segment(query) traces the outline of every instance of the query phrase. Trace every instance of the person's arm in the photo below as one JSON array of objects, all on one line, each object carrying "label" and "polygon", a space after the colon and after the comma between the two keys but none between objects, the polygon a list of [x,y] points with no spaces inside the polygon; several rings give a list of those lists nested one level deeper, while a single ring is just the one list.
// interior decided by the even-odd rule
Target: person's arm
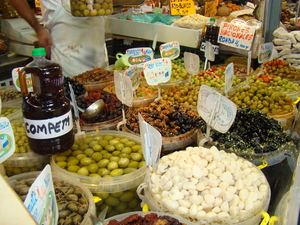
[{"label": "person's arm", "polygon": [[21,17],[25,19],[35,31],[37,35],[39,47],[43,47],[47,51],[47,55],[50,56],[50,48],[53,44],[49,31],[41,25],[33,13],[27,1],[28,0],[8,0],[8,1],[11,5],[18,13]]}]

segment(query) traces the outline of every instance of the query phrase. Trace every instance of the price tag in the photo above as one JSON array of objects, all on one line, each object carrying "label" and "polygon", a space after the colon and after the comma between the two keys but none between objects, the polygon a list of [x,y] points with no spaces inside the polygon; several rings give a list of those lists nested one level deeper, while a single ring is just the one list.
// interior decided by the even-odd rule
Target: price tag
[{"label": "price tag", "polygon": [[30,188],[24,203],[25,206],[39,225],[56,225],[58,221],[58,211],[56,199],[55,192],[53,184],[51,170],[50,165],[47,165],[33,183]]},{"label": "price tag", "polygon": [[206,85],[202,85],[199,92],[197,105],[197,109],[200,116],[204,119],[206,123],[214,129],[222,133],[226,133],[234,121],[236,114],[237,109],[235,104],[230,100],[213,89]]},{"label": "price tag", "polygon": [[200,69],[200,59],[198,55],[193,53],[188,52],[184,52],[184,65],[186,70],[189,74],[194,75],[198,74]]},{"label": "price tag", "polygon": [[132,83],[129,77],[123,75],[117,71],[114,71],[114,83],[116,95],[119,100],[124,104],[130,107],[132,106],[133,102],[133,94]]},{"label": "price tag", "polygon": [[147,165],[150,166],[156,171],[161,152],[162,141],[162,137],[159,131],[158,131],[146,122],[143,118],[139,112],[138,116],[139,120],[139,124],[141,140],[143,153]]},{"label": "price tag", "polygon": [[229,90],[232,86],[234,73],[234,65],[235,64],[231,63],[228,65],[227,66],[225,70],[225,83],[224,90],[227,97],[227,95]]},{"label": "price tag", "polygon": [[[12,70],[12,79],[15,86],[18,91],[22,91],[21,90],[19,79],[19,72],[25,67],[17,67]],[[33,92],[33,88],[32,83],[31,74],[26,74],[26,79],[28,90],[28,92]]]},{"label": "price tag", "polygon": [[131,48],[126,50],[126,55],[129,65],[139,65],[149,61],[153,59],[154,58],[154,54],[152,49],[149,47],[146,47],[142,48]]},{"label": "price tag", "polygon": [[259,63],[263,63],[271,60],[277,57],[278,57],[278,52],[274,47],[273,43],[272,42],[268,42],[270,43],[261,44],[259,48],[258,55],[258,61]]},{"label": "price tag", "polygon": [[140,70],[135,64],[134,66],[130,66],[129,68],[125,70],[124,75],[130,78],[130,79],[132,83],[132,87],[133,91],[137,89],[139,87],[140,79],[139,81],[140,75]]},{"label": "price tag", "polygon": [[194,1],[192,0],[170,0],[170,7],[171,15],[189,15],[194,14],[196,13]]},{"label": "price tag", "polygon": [[164,83],[169,81],[171,76],[171,70],[172,66],[171,59],[167,58],[158,58],[160,59],[155,59],[145,63],[143,68],[144,70],[144,74],[148,85],[157,85],[160,83]]},{"label": "price tag", "polygon": [[0,117],[0,163],[4,162],[4,161],[12,155],[15,151],[15,140],[13,131],[11,125],[10,120],[5,117]]},{"label": "price tag", "polygon": [[250,50],[254,37],[256,28],[253,26],[249,26],[245,24],[238,24],[234,23],[222,22],[220,26],[220,29],[218,38],[218,42],[224,45],[245,50]]},{"label": "price tag", "polygon": [[208,41],[206,41],[205,54],[205,58],[209,60],[210,61],[215,61],[215,55],[213,45]]},{"label": "price tag", "polygon": [[180,47],[179,42],[175,41],[171,42],[170,42],[160,45],[160,53],[162,58],[166,58],[175,59],[180,56]]}]

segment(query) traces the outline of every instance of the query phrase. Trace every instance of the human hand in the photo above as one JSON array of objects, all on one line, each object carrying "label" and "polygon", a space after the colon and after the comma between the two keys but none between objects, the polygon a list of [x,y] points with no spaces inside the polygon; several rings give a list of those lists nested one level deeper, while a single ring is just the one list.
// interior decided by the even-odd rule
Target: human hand
[{"label": "human hand", "polygon": [[36,31],[37,36],[38,40],[38,43],[39,47],[45,48],[47,55],[47,57],[51,58],[50,57],[50,52],[51,48],[53,45],[53,43],[49,32],[46,28],[42,27]]}]

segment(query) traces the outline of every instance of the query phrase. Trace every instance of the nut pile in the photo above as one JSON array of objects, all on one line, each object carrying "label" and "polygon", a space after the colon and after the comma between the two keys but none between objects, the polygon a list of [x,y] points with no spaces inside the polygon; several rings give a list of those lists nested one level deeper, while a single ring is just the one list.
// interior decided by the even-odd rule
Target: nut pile
[{"label": "nut pile", "polygon": [[259,213],[267,207],[270,196],[270,187],[263,173],[253,164],[248,161],[238,157],[234,154],[230,154],[223,151],[219,151],[216,147],[209,148],[199,147],[188,147],[186,150],[175,152],[161,158],[156,172],[151,171],[149,188],[150,192],[156,201],[160,204],[161,208],[164,212],[171,212],[193,221],[194,222],[205,221],[210,224],[233,224],[236,219],[246,220]]}]

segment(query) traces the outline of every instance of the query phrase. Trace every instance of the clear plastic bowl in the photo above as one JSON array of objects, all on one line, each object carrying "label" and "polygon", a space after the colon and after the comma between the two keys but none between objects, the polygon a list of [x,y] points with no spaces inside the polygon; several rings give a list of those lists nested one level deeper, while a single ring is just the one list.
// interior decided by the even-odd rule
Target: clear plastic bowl
[{"label": "clear plastic bowl", "polygon": [[7,101],[3,99],[3,96],[2,99],[2,107],[6,107],[7,105],[11,106],[9,105],[14,105],[21,106],[22,102],[22,100],[21,93],[13,86],[3,86],[5,87],[0,87],[0,93],[1,95],[6,93],[7,92],[12,92],[18,96],[20,97],[18,97]]},{"label": "clear plastic bowl", "polygon": [[7,176],[11,176],[27,172],[36,171],[41,171],[46,165],[50,163],[50,156],[48,155],[41,155],[31,152],[27,152],[29,153],[16,153],[3,162],[3,165]]},{"label": "clear plastic bowl", "polygon": [[295,116],[298,110],[297,109],[295,105],[293,103],[293,111],[285,114],[271,115],[267,115],[273,118],[279,122],[285,131],[286,130],[290,130],[291,127]]},{"label": "clear plastic bowl", "polygon": [[[162,137],[162,150],[161,155],[165,155],[173,152],[177,150],[181,150],[194,143],[196,143],[197,137],[198,132],[199,134],[199,130],[195,128],[184,134],[179,135],[172,137]],[[132,134],[138,136],[138,134],[132,131],[125,126],[122,126],[122,130],[125,132],[131,133]]]},{"label": "clear plastic bowl", "polygon": [[118,117],[114,119],[102,122],[96,123],[89,123],[81,122],[81,129],[88,132],[98,130],[116,130],[116,128],[119,122],[121,122],[123,117],[121,116]]},{"label": "clear plastic bowl", "polygon": [[[53,173],[51,178],[55,181],[62,181],[67,183],[78,187],[82,190],[81,194],[88,200],[89,206],[88,210],[84,217],[83,221],[79,224],[84,225],[91,225],[92,223],[90,216],[91,215],[97,216],[96,215],[96,213],[94,200],[92,195],[90,191],[83,185],[77,180],[73,178],[65,176],[63,176],[60,174]],[[18,182],[22,181],[23,180],[31,180],[36,179],[40,172],[30,172],[26,173],[13,176],[9,178],[8,179],[8,183],[13,186],[14,185]]]}]

